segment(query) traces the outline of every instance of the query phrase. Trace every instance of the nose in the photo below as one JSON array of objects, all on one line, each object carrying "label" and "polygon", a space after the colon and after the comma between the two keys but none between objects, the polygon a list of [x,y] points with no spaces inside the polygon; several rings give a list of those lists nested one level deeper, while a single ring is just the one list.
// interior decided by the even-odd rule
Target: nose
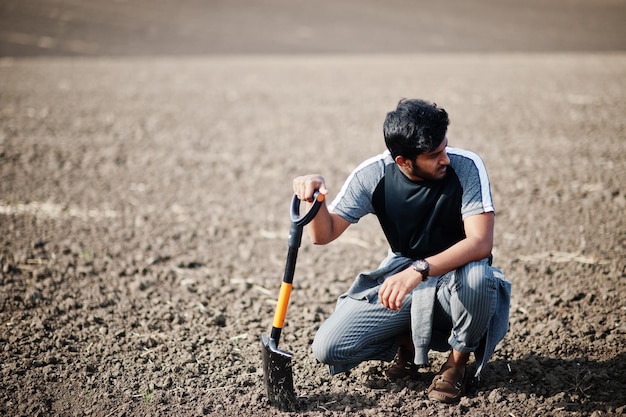
[{"label": "nose", "polygon": [[450,164],[450,160],[446,151],[444,150],[441,155],[442,155],[442,157],[439,162],[442,165],[446,166]]}]

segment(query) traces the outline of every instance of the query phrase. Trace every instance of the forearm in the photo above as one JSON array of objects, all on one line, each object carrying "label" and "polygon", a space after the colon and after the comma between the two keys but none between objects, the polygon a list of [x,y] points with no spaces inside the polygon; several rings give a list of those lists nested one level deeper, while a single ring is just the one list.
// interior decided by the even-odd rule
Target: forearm
[{"label": "forearm", "polygon": [[435,276],[441,275],[454,270],[470,262],[480,260],[486,258],[491,254],[493,247],[494,221],[494,213],[481,213],[483,214],[472,216],[465,220],[465,224],[466,238],[458,242],[449,248],[433,256],[426,258],[430,265],[430,275]]},{"label": "forearm", "polygon": [[438,276],[454,270],[470,262],[486,258],[491,254],[491,245],[478,241],[478,242],[468,239],[464,239],[444,251],[430,257],[426,258],[430,266],[430,271],[429,275],[434,276]]},{"label": "forearm", "polygon": [[315,217],[307,227],[307,231],[309,235],[311,242],[317,245],[323,245],[331,242],[337,238],[347,227],[350,224],[336,214],[329,212],[325,203],[323,203],[319,211]]},{"label": "forearm", "polygon": [[[311,222],[306,227],[308,234],[312,243],[317,244],[325,244],[329,242],[332,234],[332,219],[328,210],[325,201],[321,206],[317,214]],[[307,210],[310,209],[310,203],[307,203]]]}]

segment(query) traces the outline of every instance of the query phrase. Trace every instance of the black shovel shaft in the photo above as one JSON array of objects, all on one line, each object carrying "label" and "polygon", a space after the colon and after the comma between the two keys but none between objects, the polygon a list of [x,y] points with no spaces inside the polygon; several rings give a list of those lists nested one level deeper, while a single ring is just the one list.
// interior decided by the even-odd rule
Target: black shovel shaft
[{"label": "black shovel shaft", "polygon": [[299,212],[300,208],[300,201],[295,193],[292,198],[290,218],[291,216],[291,224],[288,242],[288,250],[287,259],[274,319],[270,338],[278,345],[284,322],[289,301],[298,253],[302,238],[304,226],[311,222],[319,210],[324,200],[324,195],[315,190],[313,204],[304,216],[300,216]]}]

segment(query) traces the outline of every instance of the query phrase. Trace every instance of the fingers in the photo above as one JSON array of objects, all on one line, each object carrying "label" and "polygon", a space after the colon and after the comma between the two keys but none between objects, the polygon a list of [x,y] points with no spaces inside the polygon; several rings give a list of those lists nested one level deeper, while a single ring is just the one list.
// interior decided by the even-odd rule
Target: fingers
[{"label": "fingers", "polygon": [[390,277],[389,277],[384,281],[379,290],[379,301],[387,308],[394,311],[398,311],[402,307],[404,298],[419,284],[420,280],[417,276],[419,275],[410,267]]},{"label": "fingers", "polygon": [[407,293],[405,289],[398,285],[385,281],[379,290],[379,299],[382,304],[387,308],[393,311],[397,311],[401,309],[403,300]]},{"label": "fingers", "polygon": [[314,193],[317,190],[325,196],[328,192],[325,186],[325,182],[324,178],[320,175],[316,174],[312,174],[298,177],[293,180],[293,190],[300,200],[312,202]]}]

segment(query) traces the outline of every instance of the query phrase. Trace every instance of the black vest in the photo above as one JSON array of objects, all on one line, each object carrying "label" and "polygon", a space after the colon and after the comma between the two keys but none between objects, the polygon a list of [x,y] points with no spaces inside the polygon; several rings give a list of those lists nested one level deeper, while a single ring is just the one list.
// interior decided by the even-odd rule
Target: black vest
[{"label": "black vest", "polygon": [[441,180],[427,180],[415,182],[406,177],[395,163],[386,165],[384,177],[377,186],[372,197],[373,207],[392,250],[397,253],[413,259],[421,259],[443,251],[464,238],[465,234],[461,215],[462,189],[455,171],[448,165],[446,177]]}]

